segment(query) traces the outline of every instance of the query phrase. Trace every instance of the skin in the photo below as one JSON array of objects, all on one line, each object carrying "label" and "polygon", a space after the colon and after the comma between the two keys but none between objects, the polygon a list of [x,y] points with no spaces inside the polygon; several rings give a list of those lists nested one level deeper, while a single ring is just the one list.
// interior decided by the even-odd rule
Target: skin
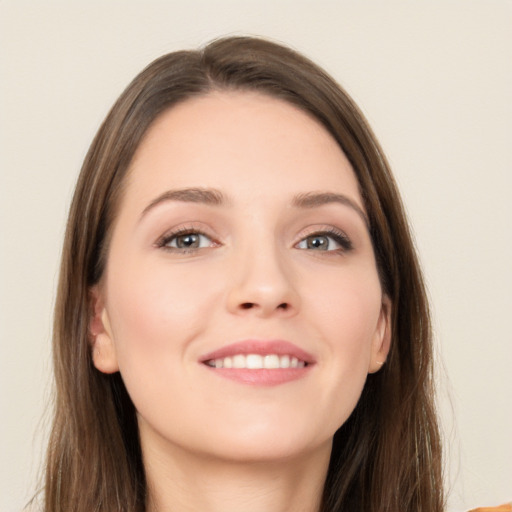
[{"label": "skin", "polygon": [[[346,421],[359,399],[367,374],[378,370],[388,354],[390,339],[390,305],[381,288],[356,177],[346,157],[329,133],[306,113],[281,100],[252,92],[217,92],[182,103],[161,115],[146,134],[131,164],[127,186],[116,218],[103,282],[92,290],[95,315],[91,322],[94,365],[105,374],[120,371],[137,411],[149,489],[149,510],[257,511],[318,510],[334,433]],[[314,363],[303,378],[275,386],[255,386],[223,378],[199,361],[204,354],[243,339],[286,339],[314,356]],[[193,188],[217,190],[226,198],[222,205],[184,200],[158,200],[165,191]],[[307,207],[293,206],[297,195],[320,192],[338,193],[348,200]],[[201,232],[200,247],[187,252],[176,247],[178,239],[171,236],[178,229]],[[350,240],[349,250],[328,232],[334,230]],[[315,248],[319,236],[329,250]]]}]

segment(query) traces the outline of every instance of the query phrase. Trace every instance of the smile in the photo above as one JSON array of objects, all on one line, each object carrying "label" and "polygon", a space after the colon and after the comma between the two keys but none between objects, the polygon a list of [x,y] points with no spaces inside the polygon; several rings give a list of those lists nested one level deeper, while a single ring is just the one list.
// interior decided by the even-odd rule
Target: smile
[{"label": "smile", "polygon": [[313,355],[305,351],[296,345],[285,340],[254,340],[250,339],[233,343],[220,348],[201,357],[199,362],[207,369],[220,376],[240,383],[256,386],[274,386],[301,379],[309,374],[316,361]]},{"label": "smile", "polygon": [[205,361],[206,365],[216,368],[224,368],[247,369],[255,370],[264,369],[277,369],[300,368],[307,366],[307,362],[299,359],[295,356],[287,355],[269,354],[265,355],[255,354],[237,354],[235,355],[216,359],[212,359]]}]

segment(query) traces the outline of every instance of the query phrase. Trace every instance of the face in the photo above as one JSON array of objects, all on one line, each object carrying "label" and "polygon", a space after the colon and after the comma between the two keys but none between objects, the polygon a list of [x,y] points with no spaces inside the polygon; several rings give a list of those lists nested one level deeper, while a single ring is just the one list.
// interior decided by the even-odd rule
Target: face
[{"label": "face", "polygon": [[318,122],[286,102],[257,93],[215,93],[184,102],[163,114],[152,126],[136,152],[114,226],[105,272],[101,284],[93,289],[96,313],[91,325],[94,364],[105,373],[120,371],[137,411],[142,445],[227,459],[246,460],[290,458],[330,447],[332,436],[354,410],[368,373],[378,370],[389,349],[389,305],[381,290],[364,207],[352,167],[332,137]]}]

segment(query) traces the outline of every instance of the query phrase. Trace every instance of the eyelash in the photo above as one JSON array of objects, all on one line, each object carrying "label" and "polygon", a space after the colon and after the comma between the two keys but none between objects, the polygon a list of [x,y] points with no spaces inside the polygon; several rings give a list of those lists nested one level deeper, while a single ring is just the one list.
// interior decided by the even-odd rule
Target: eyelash
[{"label": "eyelash", "polygon": [[319,252],[324,252],[328,255],[337,255],[351,251],[353,249],[353,245],[351,241],[347,235],[343,232],[335,228],[326,229],[317,231],[308,234],[302,237],[299,243],[305,242],[308,238],[319,237],[317,238],[324,237],[330,238],[340,246],[340,248],[332,250],[318,251]]},{"label": "eyelash", "polygon": [[[190,235],[196,235],[206,237],[211,241],[213,247],[219,244],[209,235],[197,228],[185,227],[175,230],[162,236],[155,244],[156,247],[169,252],[176,252],[182,254],[194,253],[205,247],[195,247],[187,248],[171,247],[167,245],[179,237]],[[310,250],[316,252],[324,252],[329,255],[335,255],[348,252],[353,249],[353,244],[346,234],[339,230],[334,228],[324,230],[316,231],[303,236],[298,243],[294,245],[295,249],[301,243],[305,242],[308,238],[319,237],[326,237],[331,239],[341,247],[336,249],[318,251]],[[307,248],[300,250],[308,250]]]},{"label": "eyelash", "polygon": [[171,252],[176,252],[182,254],[194,253],[203,248],[198,248],[194,247],[188,248],[170,247],[166,244],[168,244],[179,237],[182,237],[188,235],[196,235],[206,237],[212,242],[212,246],[218,245],[211,236],[197,228],[183,227],[184,228],[179,228],[171,232],[164,235],[156,242],[155,246],[166,251]]}]

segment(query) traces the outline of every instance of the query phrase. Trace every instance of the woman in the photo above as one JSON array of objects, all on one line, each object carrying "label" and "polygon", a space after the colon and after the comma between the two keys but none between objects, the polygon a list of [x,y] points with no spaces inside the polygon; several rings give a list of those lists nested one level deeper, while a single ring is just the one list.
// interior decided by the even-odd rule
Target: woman
[{"label": "woman", "polygon": [[431,332],[424,285],[399,195],[384,156],[364,118],[345,92],[322,70],[290,49],[255,38],[227,38],[212,43],[201,51],[171,53],[155,61],[132,82],[113,107],[91,145],[76,188],[65,239],[54,326],[56,409],[46,468],[45,511],[287,510],[322,511],[441,511],[443,507],[440,442],[433,400]]}]

